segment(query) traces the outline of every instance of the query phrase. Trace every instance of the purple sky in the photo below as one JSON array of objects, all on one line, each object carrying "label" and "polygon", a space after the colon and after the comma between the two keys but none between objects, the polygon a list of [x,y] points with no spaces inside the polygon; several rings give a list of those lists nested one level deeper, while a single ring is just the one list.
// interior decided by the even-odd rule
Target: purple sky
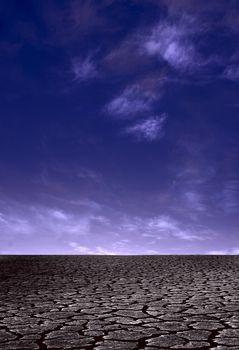
[{"label": "purple sky", "polygon": [[0,101],[1,105],[0,128],[0,254],[239,254],[239,43],[239,2],[232,0],[199,1],[195,0],[125,0],[119,1],[107,0],[27,1],[8,1],[0,3]]}]

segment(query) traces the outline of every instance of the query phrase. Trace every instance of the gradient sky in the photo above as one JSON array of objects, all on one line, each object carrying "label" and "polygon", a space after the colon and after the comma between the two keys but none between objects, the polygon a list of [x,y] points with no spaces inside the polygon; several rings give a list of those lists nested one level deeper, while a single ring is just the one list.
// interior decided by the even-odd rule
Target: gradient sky
[{"label": "gradient sky", "polygon": [[199,0],[114,0],[20,1],[8,0],[0,4],[0,190],[0,254],[239,254],[239,0]]}]

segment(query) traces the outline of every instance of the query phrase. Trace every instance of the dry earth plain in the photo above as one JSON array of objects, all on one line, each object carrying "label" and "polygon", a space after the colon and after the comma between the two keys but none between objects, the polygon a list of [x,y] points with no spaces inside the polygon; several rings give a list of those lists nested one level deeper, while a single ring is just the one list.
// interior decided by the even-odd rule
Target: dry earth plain
[{"label": "dry earth plain", "polygon": [[95,349],[99,350],[114,349],[124,350],[135,349],[220,349],[239,349],[239,256],[63,256],[0,256],[0,350],[29,349]]}]

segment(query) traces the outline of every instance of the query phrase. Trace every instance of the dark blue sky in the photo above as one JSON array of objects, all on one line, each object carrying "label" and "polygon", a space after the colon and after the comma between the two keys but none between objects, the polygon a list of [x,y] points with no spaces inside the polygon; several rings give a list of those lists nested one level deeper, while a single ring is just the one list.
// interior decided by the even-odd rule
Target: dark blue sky
[{"label": "dark blue sky", "polygon": [[239,254],[239,247],[239,4],[237,0],[215,0],[209,1],[187,0],[122,0],[10,1],[0,3],[0,104],[0,253],[5,254],[194,254]]}]

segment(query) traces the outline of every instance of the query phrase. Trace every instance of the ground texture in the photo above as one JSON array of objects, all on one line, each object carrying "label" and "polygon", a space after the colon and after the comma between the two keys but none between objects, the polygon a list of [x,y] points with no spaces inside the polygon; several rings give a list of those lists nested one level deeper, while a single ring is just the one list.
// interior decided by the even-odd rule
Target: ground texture
[{"label": "ground texture", "polygon": [[239,350],[239,256],[134,256],[129,257],[91,256],[31,256],[25,257],[1,256],[0,263],[0,350],[29,349],[95,349],[99,350],[114,349],[125,350],[132,349],[235,349]]}]

